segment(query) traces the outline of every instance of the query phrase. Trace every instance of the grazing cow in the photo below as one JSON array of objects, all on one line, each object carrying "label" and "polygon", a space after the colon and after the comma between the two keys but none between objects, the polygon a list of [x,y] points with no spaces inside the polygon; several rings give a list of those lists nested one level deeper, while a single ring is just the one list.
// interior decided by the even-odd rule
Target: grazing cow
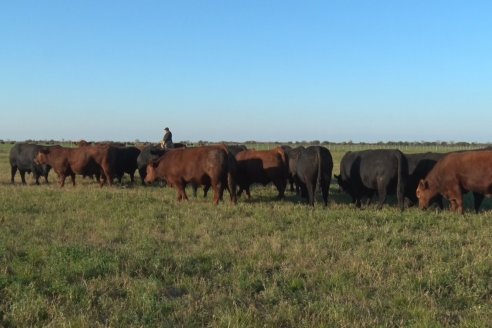
[{"label": "grazing cow", "polygon": [[186,184],[201,185],[206,186],[210,185],[214,192],[214,203],[217,205],[222,196],[224,189],[228,186],[231,197],[231,202],[236,203],[236,192],[235,177],[236,165],[234,157],[230,154],[225,146],[204,146],[206,147],[186,148],[168,150],[157,160],[148,164],[145,180],[147,183],[151,183],[158,179],[163,179],[171,186],[177,188],[177,201],[188,200],[185,190]]},{"label": "grazing cow", "polygon": [[113,177],[117,178],[119,183],[121,184],[122,178],[125,173],[129,174],[132,184],[134,181],[134,174],[138,167],[137,163],[137,159],[140,153],[139,149],[135,147],[121,147],[109,146],[108,152],[110,169]]},{"label": "grazing cow", "polygon": [[336,177],[341,188],[351,196],[357,207],[361,207],[361,198],[366,197],[371,198],[376,191],[379,196],[379,200],[378,209],[381,209],[386,199],[387,194],[391,194],[396,193],[400,209],[404,210],[404,199],[405,181],[408,174],[408,167],[406,157],[398,150],[364,150],[366,151],[348,152],[343,156],[340,165],[340,175]]},{"label": "grazing cow", "polygon": [[48,175],[51,168],[49,165],[37,165],[34,161],[36,155],[40,148],[45,147],[39,145],[24,143],[16,143],[10,150],[9,158],[11,169],[11,183],[15,183],[14,182],[15,175],[18,169],[21,177],[21,179],[23,184],[26,184],[25,177],[25,173],[32,173],[36,184],[39,185],[39,180],[40,176],[44,177],[46,183],[48,183]]},{"label": "grazing cow", "polygon": [[38,152],[36,156],[35,163],[42,165],[46,164],[50,165],[59,177],[60,187],[63,187],[66,177],[70,176],[73,184],[75,187],[75,174],[85,175],[89,172],[94,172],[99,165],[106,178],[100,181],[101,188],[106,181],[112,186],[112,176],[109,163],[108,152],[109,146],[85,146],[77,148],[67,148],[59,146],[54,146],[47,148],[43,147]]},{"label": "grazing cow", "polygon": [[416,191],[417,198],[419,199],[419,208],[424,209],[428,207],[432,200],[441,195],[450,201],[451,206],[451,210],[463,214],[463,193],[470,191],[474,193],[475,197],[475,209],[477,212],[477,194],[481,203],[483,196],[492,196],[492,151],[488,150],[475,150],[477,151],[456,152],[450,153],[437,162],[426,178],[420,181]]},{"label": "grazing cow", "polygon": [[155,161],[167,151],[167,150],[160,148],[160,146],[150,145],[143,148],[137,158],[137,165],[142,185],[146,185],[145,180],[147,168],[148,163]]},{"label": "grazing cow", "polygon": [[249,199],[250,197],[250,186],[254,183],[260,183],[265,185],[272,181],[278,191],[278,199],[283,199],[286,186],[286,180],[288,176],[287,159],[284,150],[280,147],[278,147],[268,151],[247,150],[239,152],[236,156],[238,170],[237,171],[238,175],[237,180],[239,188],[238,195],[240,195],[244,189]]},{"label": "grazing cow", "polygon": [[[436,153],[428,152],[426,153],[408,154],[404,155],[407,157],[409,173],[406,184],[405,193],[406,200],[408,201],[409,206],[417,203],[418,199],[416,195],[416,190],[419,184],[420,180],[424,179],[438,161],[448,153]],[[479,193],[473,192],[474,200],[474,208],[477,214],[484,198],[484,195]],[[433,201],[441,210],[443,207],[442,196],[438,195]]]},{"label": "grazing cow", "polygon": [[[308,203],[312,206],[314,206],[315,193],[317,187],[321,188],[324,206],[327,206],[328,202],[328,194],[333,167],[333,161],[330,151],[324,147],[318,146],[310,146],[303,150],[299,150],[297,158],[294,165],[295,167],[295,172],[294,179],[300,187],[302,192],[301,194],[308,197]],[[289,157],[289,165],[291,161]]]}]

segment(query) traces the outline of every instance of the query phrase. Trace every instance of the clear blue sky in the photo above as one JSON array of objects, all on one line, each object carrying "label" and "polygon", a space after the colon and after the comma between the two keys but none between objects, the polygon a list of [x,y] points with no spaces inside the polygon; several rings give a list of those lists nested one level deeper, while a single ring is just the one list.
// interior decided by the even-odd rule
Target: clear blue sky
[{"label": "clear blue sky", "polygon": [[164,126],[170,127],[175,140],[288,141],[312,140],[329,141],[380,141],[399,140],[492,141],[492,1],[486,1],[248,1],[3,1],[0,6],[0,138],[15,140],[35,139],[140,140],[158,141],[162,138]]}]

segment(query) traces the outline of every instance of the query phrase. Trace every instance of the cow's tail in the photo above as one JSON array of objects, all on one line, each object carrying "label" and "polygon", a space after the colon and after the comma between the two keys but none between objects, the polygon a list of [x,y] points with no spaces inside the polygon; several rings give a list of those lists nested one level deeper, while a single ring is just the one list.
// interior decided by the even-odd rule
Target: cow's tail
[{"label": "cow's tail", "polygon": [[407,160],[405,156],[402,152],[398,150],[397,153],[398,166],[398,170],[397,175],[398,173],[397,186],[397,198],[400,208],[401,211],[405,210],[404,209],[404,194],[405,190],[406,176],[408,172],[408,165]]},{"label": "cow's tail", "polygon": [[234,155],[230,152],[226,145],[222,144],[221,143],[221,148],[224,150],[227,155],[227,186],[230,196],[231,201],[235,204],[237,203],[237,183],[236,179],[237,173],[237,162]]},{"label": "cow's tail", "polygon": [[322,187],[322,182],[323,184],[322,177],[322,173],[323,175],[322,168],[322,161],[321,150],[318,146],[316,153],[317,157],[318,169],[318,171],[315,189],[316,191],[316,185],[320,190]]}]

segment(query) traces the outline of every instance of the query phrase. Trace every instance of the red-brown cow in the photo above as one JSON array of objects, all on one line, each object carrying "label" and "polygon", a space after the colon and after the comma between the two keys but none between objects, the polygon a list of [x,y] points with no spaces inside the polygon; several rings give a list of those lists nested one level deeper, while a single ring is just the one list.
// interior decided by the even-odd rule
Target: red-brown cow
[{"label": "red-brown cow", "polygon": [[53,147],[40,149],[36,156],[35,162],[41,164],[49,164],[57,174],[60,180],[60,187],[63,187],[67,176],[71,177],[73,185],[75,186],[75,175],[78,174],[83,175],[89,172],[94,172],[99,165],[106,178],[99,182],[102,188],[106,179],[111,186],[112,184],[112,176],[109,163],[108,154],[109,146],[86,146],[78,148],[67,148],[59,146],[55,146]]},{"label": "red-brown cow", "polygon": [[452,210],[463,214],[463,193],[469,191],[488,196],[492,195],[492,151],[470,151],[462,152],[450,153],[437,162],[426,178],[420,181],[416,191],[416,194],[419,200],[419,207],[423,209],[427,208],[434,198],[441,194],[450,201]]},{"label": "red-brown cow", "polygon": [[238,195],[239,197],[244,189],[249,199],[250,197],[250,186],[254,183],[260,183],[265,185],[272,181],[278,191],[278,198],[283,199],[286,186],[286,181],[288,177],[288,164],[284,150],[280,147],[267,151],[245,150],[236,154],[237,166],[237,183],[239,187]]},{"label": "red-brown cow", "polygon": [[211,186],[214,192],[214,203],[217,205],[222,196],[224,189],[228,187],[231,197],[231,202],[236,203],[235,166],[236,165],[234,157],[230,154],[225,146],[208,146],[204,147],[172,149],[167,151],[157,160],[148,164],[145,180],[148,183],[152,183],[157,179],[163,179],[171,186],[177,188],[177,201],[188,200],[185,190],[186,185],[190,183],[196,186]]}]

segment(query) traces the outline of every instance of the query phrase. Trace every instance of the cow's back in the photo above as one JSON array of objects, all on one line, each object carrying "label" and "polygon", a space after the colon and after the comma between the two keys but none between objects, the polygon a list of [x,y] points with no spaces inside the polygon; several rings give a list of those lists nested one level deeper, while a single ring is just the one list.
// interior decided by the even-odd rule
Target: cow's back
[{"label": "cow's back", "polygon": [[213,175],[218,171],[224,170],[227,166],[228,159],[227,154],[224,150],[218,147],[208,146],[202,147],[173,149],[165,153],[160,159],[166,167],[166,173],[184,177],[185,180],[191,180],[199,178],[203,174]]},{"label": "cow's back", "polygon": [[243,180],[245,179],[250,182],[267,183],[271,181],[273,176],[282,176],[286,178],[285,172],[286,164],[282,159],[281,154],[275,151],[266,151],[246,150],[238,153],[236,156],[238,171],[238,179]]},{"label": "cow's back", "polygon": [[457,182],[464,191],[471,191],[487,195],[492,194],[492,151],[488,150],[455,152],[448,154],[438,161],[432,170],[428,175],[428,178],[437,180],[441,190],[444,191],[450,188],[455,188]]},{"label": "cow's back", "polygon": [[408,166],[406,158],[400,150],[370,150],[361,152],[360,157],[360,174],[362,182],[367,188],[375,188],[378,179],[383,179],[389,181],[391,186],[396,186],[397,180],[402,175],[406,177],[408,174]]}]

